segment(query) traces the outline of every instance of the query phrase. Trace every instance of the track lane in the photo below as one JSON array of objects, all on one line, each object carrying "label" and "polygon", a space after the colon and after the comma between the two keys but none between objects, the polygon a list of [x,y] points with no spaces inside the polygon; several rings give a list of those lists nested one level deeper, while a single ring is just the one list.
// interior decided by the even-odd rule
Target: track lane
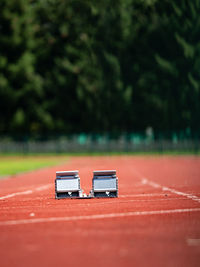
[{"label": "track lane", "polygon": [[[190,157],[184,159],[184,172],[180,167],[182,158],[167,157],[161,159],[157,158],[129,157],[98,157],[94,158],[74,158],[68,163],[61,166],[22,175],[15,178],[2,181],[4,185],[0,189],[1,197],[6,192],[11,194],[19,188],[33,190],[32,194],[18,195],[0,201],[0,222],[27,220],[56,218],[57,221],[14,225],[0,225],[1,236],[0,241],[0,254],[2,266],[53,266],[57,265],[80,266],[86,266],[91,265],[100,266],[108,264],[112,266],[144,266],[148,265],[153,266],[199,266],[199,246],[197,241],[200,236],[200,220],[199,203],[182,195],[178,195],[171,192],[164,191],[159,187],[155,188],[148,184],[142,183],[142,177],[138,176],[135,172],[144,172],[145,177],[156,183],[181,190],[186,193],[199,194],[199,171],[200,161],[195,159],[195,165]],[[54,179],[56,170],[80,169],[82,187],[88,191],[91,187],[92,169],[116,169],[119,177],[120,197],[116,199],[68,200],[54,200]],[[53,185],[45,190],[36,191],[32,189],[49,183]],[[58,221],[63,217],[68,218],[74,216],[74,220]],[[90,216],[86,219],[77,218],[77,216]],[[190,168],[193,175],[189,180]],[[169,170],[163,167],[163,163],[168,166]],[[119,214],[118,218],[110,214]]]}]

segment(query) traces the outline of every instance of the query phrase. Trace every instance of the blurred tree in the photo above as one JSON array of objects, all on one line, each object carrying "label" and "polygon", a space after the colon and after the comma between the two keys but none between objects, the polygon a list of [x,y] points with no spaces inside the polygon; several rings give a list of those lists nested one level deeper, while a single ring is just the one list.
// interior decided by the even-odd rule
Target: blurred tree
[{"label": "blurred tree", "polygon": [[0,133],[34,133],[47,134],[51,133],[108,132],[117,133],[135,131],[143,131],[150,126],[155,130],[170,132],[180,129],[191,129],[195,131],[199,129],[198,122],[200,115],[200,78],[199,74],[200,62],[200,41],[199,36],[200,16],[200,5],[199,0],[184,0],[180,2],[165,0],[104,0],[100,1],[86,0],[41,0],[37,1],[29,0],[2,0],[0,4],[0,97],[1,101],[0,110]]},{"label": "blurred tree", "polygon": [[181,4],[174,1],[166,1],[158,2],[155,8],[157,16],[158,25],[152,34],[150,40],[155,46],[155,59],[157,63],[158,84],[160,88],[159,93],[163,100],[163,122],[161,125],[162,129],[172,130],[185,129],[189,127],[195,130],[199,129],[198,122],[200,114],[200,93],[199,89],[200,83],[200,75],[199,71],[200,63],[200,40],[199,36],[200,16],[200,2],[197,0],[190,1],[186,0],[181,1]]},{"label": "blurred tree", "polygon": [[1,133],[5,133],[9,132],[13,134],[28,132],[32,131],[37,126],[38,120],[37,112],[42,98],[42,81],[41,77],[37,75],[34,68],[35,58],[33,53],[34,45],[34,30],[33,19],[31,10],[30,1],[26,0],[2,0],[0,3],[0,52],[1,50],[0,59],[0,97],[1,101],[0,110],[0,129]]}]

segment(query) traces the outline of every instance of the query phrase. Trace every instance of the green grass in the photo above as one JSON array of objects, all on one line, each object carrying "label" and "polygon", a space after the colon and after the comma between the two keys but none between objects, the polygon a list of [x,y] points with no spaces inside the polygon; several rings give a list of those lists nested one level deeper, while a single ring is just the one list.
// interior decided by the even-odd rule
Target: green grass
[{"label": "green grass", "polygon": [[65,156],[50,156],[48,155],[44,156],[38,155],[40,156],[22,156],[18,155],[18,156],[9,155],[3,156],[1,154],[0,159],[0,177],[10,175],[14,175],[19,173],[33,170],[45,167],[51,166],[62,163],[67,161],[67,157]]},{"label": "green grass", "polygon": [[78,156],[111,156],[126,155],[130,155],[143,156],[148,155],[152,156],[156,155],[160,156],[165,155],[200,155],[200,150],[196,151],[192,150],[181,150],[183,151],[177,150],[165,150],[153,151],[149,150],[151,151],[119,151],[99,152],[91,151],[83,152],[79,152],[59,153],[29,153],[25,154],[15,153],[0,153],[0,158],[4,156],[23,156],[25,155],[29,157],[33,156],[34,157],[40,156],[45,157],[62,157],[67,156],[65,157]]},{"label": "green grass", "polygon": [[51,166],[65,162],[70,158],[68,157],[77,156],[121,156],[125,155],[130,156],[166,156],[164,155],[171,156],[191,155],[200,156],[200,150],[198,153],[194,153],[194,151],[170,151],[156,152],[148,151],[146,152],[91,152],[79,153],[57,154],[29,154],[25,155],[19,154],[0,154],[0,177],[17,174],[23,172],[29,171],[45,167]]}]

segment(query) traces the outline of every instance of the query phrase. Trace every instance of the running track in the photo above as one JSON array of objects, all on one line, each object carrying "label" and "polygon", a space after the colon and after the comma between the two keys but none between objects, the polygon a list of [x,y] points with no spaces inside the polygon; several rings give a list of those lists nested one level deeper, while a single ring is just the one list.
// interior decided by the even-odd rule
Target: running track
[{"label": "running track", "polygon": [[[123,156],[119,157],[73,157],[61,166],[44,169],[8,178],[0,181],[0,267],[10,266],[14,267],[33,266],[49,267],[54,266],[109,266],[113,267],[122,266],[200,266],[200,157],[189,156],[175,157],[144,157]],[[92,171],[96,169],[116,169],[119,179],[119,199],[54,200],[54,182],[56,170],[73,170],[77,168],[80,172],[82,188],[88,193],[91,187]]]}]

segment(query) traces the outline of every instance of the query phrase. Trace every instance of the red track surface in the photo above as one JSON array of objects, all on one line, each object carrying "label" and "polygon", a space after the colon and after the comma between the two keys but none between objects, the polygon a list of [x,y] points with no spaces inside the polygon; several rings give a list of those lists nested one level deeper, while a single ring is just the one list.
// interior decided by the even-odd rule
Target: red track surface
[{"label": "red track surface", "polygon": [[[21,266],[94,266],[200,266],[200,158],[191,156],[183,157],[139,157],[123,156],[121,157],[74,157],[64,165],[20,175],[0,181],[0,266]],[[119,179],[119,199],[55,200],[54,195],[55,170],[71,170],[79,168],[82,188],[88,193],[91,187],[92,173],[93,169],[116,169]]]}]

